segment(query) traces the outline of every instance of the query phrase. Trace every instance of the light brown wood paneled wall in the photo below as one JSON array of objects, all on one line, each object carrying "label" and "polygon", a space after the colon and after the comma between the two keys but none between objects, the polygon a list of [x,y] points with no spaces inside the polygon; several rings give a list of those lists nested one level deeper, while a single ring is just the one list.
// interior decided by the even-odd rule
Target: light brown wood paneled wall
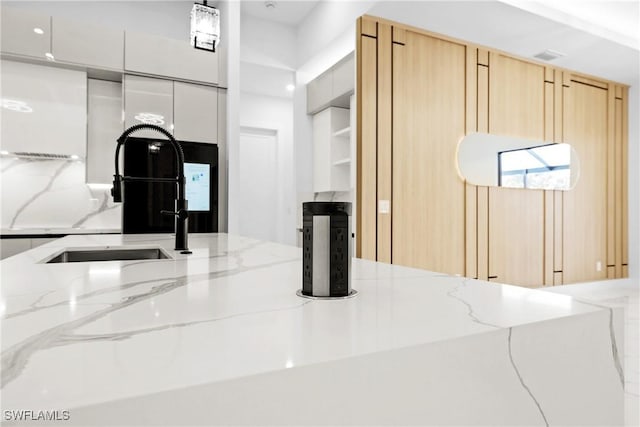
[{"label": "light brown wood paneled wall", "polygon": [[[505,283],[536,287],[628,275],[627,224],[627,87],[615,83],[584,76],[394,22],[364,15],[357,24],[357,99],[358,103],[357,156],[357,255],[364,258]],[[457,144],[466,134],[480,132],[551,142],[568,142],[577,150],[581,164],[581,176],[577,186],[571,191],[544,191],[480,187],[465,183],[455,167]]]},{"label": "light brown wood paneled wall", "polygon": [[[458,141],[464,137],[466,105],[465,91],[466,71],[466,51],[465,46],[406,30],[405,44],[393,43],[393,93],[392,97],[393,113],[392,126],[393,130],[392,167],[392,263],[463,275],[465,271],[464,246],[464,214],[465,192],[464,183],[451,169],[450,159],[455,158]],[[446,241],[446,245],[434,244]]]},{"label": "light brown wood paneled wall", "polygon": [[377,22],[367,19],[359,19],[357,23],[357,91],[357,121],[358,122],[356,156],[357,203],[356,256],[367,259],[373,260],[377,259],[377,114]]},{"label": "light brown wood paneled wall", "polygon": [[564,86],[564,125],[564,141],[572,145],[578,153],[580,160],[580,178],[576,186],[571,190],[563,193],[563,282],[567,283],[603,279],[607,278],[607,253],[606,249],[607,235],[607,180],[608,110],[608,88],[581,82],[570,77]]},{"label": "light brown wood paneled wall", "polygon": [[[515,283],[528,286],[541,286],[544,282],[544,192],[540,190],[526,190],[491,187],[489,191],[489,279],[504,283]],[[545,140],[545,128],[546,106],[545,67],[509,57],[499,53],[489,52],[489,133],[538,140]]]}]

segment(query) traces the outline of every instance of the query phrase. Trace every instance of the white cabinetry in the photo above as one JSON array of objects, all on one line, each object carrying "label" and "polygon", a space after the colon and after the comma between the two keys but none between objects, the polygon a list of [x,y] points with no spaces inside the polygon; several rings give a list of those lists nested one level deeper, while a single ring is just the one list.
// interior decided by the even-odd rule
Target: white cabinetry
[{"label": "white cabinetry", "polygon": [[86,150],[87,95],[87,77],[85,72],[50,67],[11,61],[2,61],[2,90],[3,106],[1,118],[1,133],[2,149],[11,152],[24,152],[75,155],[85,158]]},{"label": "white cabinetry", "polygon": [[332,98],[338,98],[354,91],[355,83],[355,65],[354,56],[352,53],[333,67]]},{"label": "white cabinetry", "polygon": [[[171,133],[173,121],[173,81],[160,79],[128,75],[124,75],[124,95],[125,129],[137,124],[146,123],[153,124],[164,128]],[[143,130],[135,133],[133,136],[140,137],[157,137],[160,135],[156,131]]]},{"label": "white cabinetry", "polygon": [[130,71],[165,76],[174,78],[212,83],[218,83],[218,53],[195,49],[190,46],[188,41],[165,38],[147,34],[135,33],[127,31],[125,37],[125,70]]},{"label": "white cabinetry", "polygon": [[88,126],[87,131],[88,135],[87,154],[87,183],[111,183],[114,171],[113,161],[116,145],[116,141],[123,131],[122,112],[122,84],[117,82],[89,79],[88,84]]},{"label": "white cabinetry", "polygon": [[0,259],[4,259],[30,249],[35,248],[49,242],[56,240],[58,238],[30,238],[26,237],[24,238],[5,238],[0,241]]},{"label": "white cabinetry", "polygon": [[3,3],[1,6],[1,51],[5,53],[30,56],[44,59],[46,53],[51,52],[51,18],[47,15],[40,14],[27,10],[6,7]]},{"label": "white cabinetry", "polygon": [[[163,127],[179,140],[199,142],[218,143],[218,89],[213,87],[131,75],[125,75],[124,88],[125,129],[131,126],[142,123],[150,123]],[[159,136],[155,131],[138,131],[134,136],[153,137]]]},{"label": "white cabinetry", "polygon": [[355,84],[355,68],[354,55],[350,54],[344,58],[332,67],[307,84],[307,113],[312,114],[322,110],[329,106],[349,108],[349,97],[354,92]]},{"label": "white cabinetry", "polygon": [[314,192],[335,191],[348,191],[350,187],[350,165],[351,159],[350,130],[349,124],[350,118],[350,110],[336,107],[329,107],[313,116]]},{"label": "white cabinetry", "polygon": [[323,107],[329,105],[332,98],[332,93],[333,73],[329,70],[307,84],[307,110],[309,113],[317,111]]},{"label": "white cabinetry", "polygon": [[218,93],[217,88],[179,82],[174,82],[174,137],[179,140],[201,142],[216,143],[218,140],[217,134],[218,130]]},{"label": "white cabinetry", "polygon": [[124,31],[111,28],[98,26],[80,21],[74,21],[61,18],[52,17],[52,52],[56,60],[96,67],[122,71],[123,67],[124,47]]}]

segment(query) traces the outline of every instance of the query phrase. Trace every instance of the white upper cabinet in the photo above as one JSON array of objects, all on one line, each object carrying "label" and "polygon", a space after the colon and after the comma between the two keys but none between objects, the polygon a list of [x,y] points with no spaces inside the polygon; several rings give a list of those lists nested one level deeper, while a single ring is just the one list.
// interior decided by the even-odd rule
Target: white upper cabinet
[{"label": "white upper cabinet", "polygon": [[111,183],[114,172],[114,165],[112,160],[115,155],[116,144],[117,138],[123,133],[122,110],[122,83],[116,82],[88,79],[88,126],[87,131],[88,135],[87,154],[87,183]]},{"label": "white upper cabinet", "polygon": [[335,66],[333,73],[332,96],[334,99],[344,95],[353,93],[355,86],[355,62],[354,55],[350,55]]},{"label": "white upper cabinet", "polygon": [[47,15],[39,14],[31,11],[7,7],[3,3],[1,6],[1,52],[6,53],[30,56],[44,59],[46,53],[51,53],[51,18]]},{"label": "white upper cabinet", "polygon": [[153,35],[129,32],[125,33],[125,70],[130,71],[144,73],[181,79],[205,82],[214,84],[218,84],[218,53],[196,49],[190,46],[188,40],[179,40],[166,38]]},{"label": "white upper cabinet", "polygon": [[57,61],[64,61],[93,67],[104,68],[122,71],[124,59],[124,31],[78,21],[52,17],[52,53]]},{"label": "white upper cabinet", "polygon": [[350,54],[329,69],[307,84],[307,113],[312,114],[316,113],[330,106],[345,108],[349,108],[349,97],[354,92],[355,86],[355,63],[354,54]]},{"label": "white upper cabinet", "polygon": [[[173,116],[173,81],[167,80],[129,75],[124,75],[124,82],[125,129],[138,124],[144,123],[153,124],[164,128],[170,133],[172,133]],[[134,137],[164,137],[157,132],[148,130],[143,130],[130,135]]]},{"label": "white upper cabinet", "polygon": [[174,82],[174,137],[179,140],[201,142],[216,143],[218,127],[217,119],[218,115],[218,97],[217,88],[179,82]]},{"label": "white upper cabinet", "polygon": [[87,93],[87,77],[85,72],[3,60],[1,77],[2,89],[1,138],[2,150],[13,152],[26,152],[86,156]]},{"label": "white upper cabinet", "polygon": [[307,84],[307,111],[310,113],[318,111],[327,106],[333,98],[332,93],[333,75],[332,71],[328,71],[319,76]]}]

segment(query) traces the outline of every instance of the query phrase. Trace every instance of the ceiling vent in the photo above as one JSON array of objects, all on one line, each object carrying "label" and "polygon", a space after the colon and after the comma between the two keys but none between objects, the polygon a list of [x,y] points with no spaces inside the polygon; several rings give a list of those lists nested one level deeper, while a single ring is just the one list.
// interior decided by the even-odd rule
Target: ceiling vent
[{"label": "ceiling vent", "polygon": [[535,55],[534,56],[534,57],[545,61],[549,61],[554,60],[558,58],[566,56],[565,54],[560,52],[549,49]]}]

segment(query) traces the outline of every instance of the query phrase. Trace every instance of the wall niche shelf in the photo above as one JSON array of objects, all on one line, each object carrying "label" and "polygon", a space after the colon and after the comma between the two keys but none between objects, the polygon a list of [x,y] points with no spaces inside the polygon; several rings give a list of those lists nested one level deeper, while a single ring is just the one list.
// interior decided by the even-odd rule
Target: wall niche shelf
[{"label": "wall niche shelf", "polygon": [[342,129],[340,129],[333,133],[333,136],[336,137],[340,137],[349,138],[350,136],[350,130],[351,130],[350,126],[349,126]]}]

